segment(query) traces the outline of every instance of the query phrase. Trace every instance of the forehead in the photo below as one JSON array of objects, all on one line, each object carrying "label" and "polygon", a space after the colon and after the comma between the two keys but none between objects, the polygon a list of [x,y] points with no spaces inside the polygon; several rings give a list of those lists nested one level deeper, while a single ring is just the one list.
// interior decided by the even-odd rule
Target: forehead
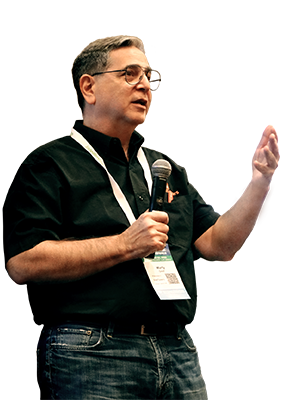
[{"label": "forehead", "polygon": [[109,63],[109,68],[119,69],[123,68],[131,64],[137,64],[143,67],[149,67],[148,61],[144,53],[135,47],[124,47],[117,49],[110,52]]}]

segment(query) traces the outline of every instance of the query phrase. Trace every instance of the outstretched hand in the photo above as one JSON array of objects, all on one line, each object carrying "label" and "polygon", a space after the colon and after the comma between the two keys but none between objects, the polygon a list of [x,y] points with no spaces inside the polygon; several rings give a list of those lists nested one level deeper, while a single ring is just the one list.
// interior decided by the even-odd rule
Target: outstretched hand
[{"label": "outstretched hand", "polygon": [[253,158],[253,181],[262,180],[268,184],[269,184],[275,171],[278,166],[279,158],[280,158],[278,146],[278,138],[277,134],[275,130],[272,126],[268,126],[264,131],[260,142],[257,148]]}]

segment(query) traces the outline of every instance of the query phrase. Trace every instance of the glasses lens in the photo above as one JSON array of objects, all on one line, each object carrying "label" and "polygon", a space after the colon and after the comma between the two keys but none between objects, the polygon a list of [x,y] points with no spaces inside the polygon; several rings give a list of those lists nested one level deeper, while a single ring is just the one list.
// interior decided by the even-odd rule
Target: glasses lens
[{"label": "glasses lens", "polygon": [[[126,68],[126,79],[127,83],[131,85],[135,85],[139,83],[143,77],[144,73],[143,69],[140,66],[136,65],[131,65]],[[145,72],[145,74],[150,84],[150,89],[153,91],[157,90],[159,86],[161,79],[161,77],[158,71],[152,70],[148,70],[150,71]]]},{"label": "glasses lens", "polygon": [[[153,91],[157,90],[160,84],[161,78],[161,76],[159,72],[154,70],[151,70],[151,72],[149,72],[147,76],[149,80],[150,84],[150,89]],[[149,76],[150,74],[150,78]]]},{"label": "glasses lens", "polygon": [[141,79],[143,74],[143,71],[141,67],[137,65],[131,65],[133,66],[128,66],[126,69],[126,79],[129,84],[134,85],[138,83]]}]

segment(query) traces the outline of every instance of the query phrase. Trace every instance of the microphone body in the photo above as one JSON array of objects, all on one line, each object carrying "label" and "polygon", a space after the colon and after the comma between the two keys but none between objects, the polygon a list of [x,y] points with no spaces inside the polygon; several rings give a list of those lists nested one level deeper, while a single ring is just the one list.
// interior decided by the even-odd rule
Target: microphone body
[{"label": "microphone body", "polygon": [[150,200],[150,204],[149,211],[157,210],[158,211],[162,211],[166,192],[166,188],[167,180],[171,173],[172,168],[169,162],[163,159],[157,159],[153,164],[151,168],[153,179],[152,191]]},{"label": "microphone body", "polygon": [[166,191],[166,185],[167,181],[157,176],[153,176],[153,183],[151,196],[150,201],[149,211],[157,210],[158,211],[162,211],[163,209],[164,202]]}]

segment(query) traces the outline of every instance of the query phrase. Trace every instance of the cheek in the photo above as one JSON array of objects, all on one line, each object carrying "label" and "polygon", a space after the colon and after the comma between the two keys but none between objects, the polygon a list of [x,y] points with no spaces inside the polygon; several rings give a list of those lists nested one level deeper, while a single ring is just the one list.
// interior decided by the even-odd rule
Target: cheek
[{"label": "cheek", "polygon": [[[110,91],[108,96],[103,96],[102,99],[100,95],[100,101],[104,106],[105,109],[110,111],[115,110],[116,112],[119,111],[124,108],[124,99],[120,93],[116,90],[114,91]],[[111,93],[114,93],[112,97]]]},{"label": "cheek", "polygon": [[152,92],[150,92],[149,96],[149,100],[147,112],[148,112],[151,105],[152,99]]},{"label": "cheek", "polygon": [[131,103],[131,98],[132,96],[130,91],[128,90],[115,90],[113,95],[112,102],[119,108],[126,109]]}]

